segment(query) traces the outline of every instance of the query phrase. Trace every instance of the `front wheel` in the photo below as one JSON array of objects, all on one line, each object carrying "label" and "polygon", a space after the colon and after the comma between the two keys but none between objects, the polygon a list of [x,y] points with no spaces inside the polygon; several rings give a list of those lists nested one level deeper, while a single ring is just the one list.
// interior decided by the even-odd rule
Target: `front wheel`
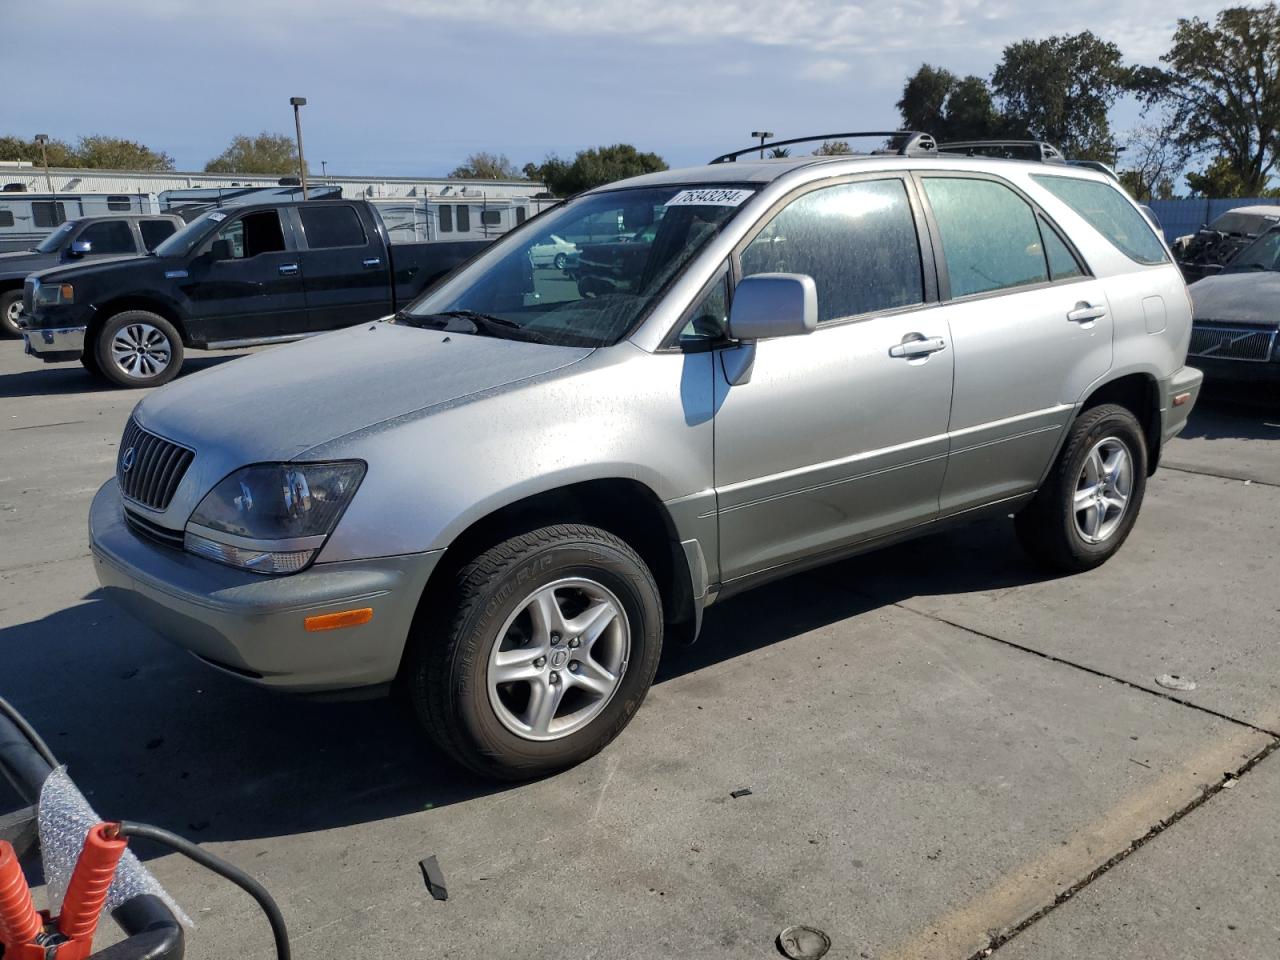
[{"label": "front wheel", "polygon": [[563,271],[567,263],[567,256],[563,253],[557,253],[554,259],[554,266],[556,270]]},{"label": "front wheel", "polygon": [[130,310],[115,315],[105,322],[90,345],[99,372],[115,385],[128,388],[154,387],[170,381],[180,371],[184,355],[183,346],[178,332],[168,320],[150,311]]},{"label": "front wheel", "polygon": [[1131,531],[1143,501],[1147,476],[1147,450],[1141,426],[1129,409],[1106,403],[1079,415],[1044,486],[1016,519],[1016,530],[1023,545],[1034,558],[1062,572],[1080,572],[1099,566],[1117,552]]},{"label": "front wheel", "polygon": [[23,310],[23,294],[22,289],[6,291],[0,294],[0,335],[11,337],[19,337],[21,333],[18,322]]},{"label": "front wheel", "polygon": [[457,574],[452,605],[437,636],[430,630],[412,638],[404,679],[416,716],[437,744],[459,763],[485,776],[512,780],[533,778],[571,766],[597,753],[627,725],[647,693],[657,667],[662,641],[662,604],[654,579],[640,557],[623,541],[596,527],[559,524],[514,537],[480,555]]}]

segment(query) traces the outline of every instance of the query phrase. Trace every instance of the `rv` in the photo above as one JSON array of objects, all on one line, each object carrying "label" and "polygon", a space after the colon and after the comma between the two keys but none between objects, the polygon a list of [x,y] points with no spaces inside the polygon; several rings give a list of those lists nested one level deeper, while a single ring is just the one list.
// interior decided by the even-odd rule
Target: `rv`
[{"label": "rv", "polygon": [[67,220],[121,213],[148,215],[162,213],[158,198],[152,194],[31,193],[7,190],[0,192],[0,252],[32,249]]}]

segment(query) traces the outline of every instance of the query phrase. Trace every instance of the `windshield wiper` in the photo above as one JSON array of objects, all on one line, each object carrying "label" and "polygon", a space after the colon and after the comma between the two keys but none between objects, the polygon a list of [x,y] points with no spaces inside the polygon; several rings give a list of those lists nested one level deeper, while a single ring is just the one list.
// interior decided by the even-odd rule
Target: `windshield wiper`
[{"label": "windshield wiper", "polygon": [[[436,321],[433,325],[446,330],[450,321],[462,321],[470,325],[468,332],[504,338],[513,332],[517,334],[516,338],[538,343],[547,343],[546,338],[516,322],[507,319],[470,310],[452,310],[438,313],[411,317],[407,322],[428,321]],[[442,318],[446,323],[440,324]]]}]

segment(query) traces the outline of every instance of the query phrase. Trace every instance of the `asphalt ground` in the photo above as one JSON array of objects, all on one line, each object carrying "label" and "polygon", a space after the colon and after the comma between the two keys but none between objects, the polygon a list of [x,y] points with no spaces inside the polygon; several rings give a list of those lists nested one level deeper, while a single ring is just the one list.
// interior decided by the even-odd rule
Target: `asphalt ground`
[{"label": "asphalt ground", "polygon": [[[247,869],[273,891],[288,918],[297,957],[776,957],[779,930],[799,922],[826,931],[836,958],[1080,957],[1274,958],[1280,954],[1280,755],[1280,595],[1276,548],[1280,511],[1280,402],[1208,391],[1150,485],[1140,521],[1121,553],[1098,571],[1049,579],[1023,558],[1007,522],[987,522],[797,576],[712,608],[697,646],[668,654],[647,703],[621,738],[586,765],[537,783],[498,787],[463,774],[425,747],[390,702],[322,703],[261,691],[210,671],[98,597],[84,531],[90,496],[113,471],[117,442],[137,394],[102,389],[76,365],[42,367],[6,340],[0,343],[0,688],[44,734],[102,815],[147,821],[179,831]],[[243,893],[176,857],[139,847],[155,873],[195,920],[188,958],[269,957],[268,928]],[[417,861],[434,853],[444,871],[450,899],[431,899]],[[1166,673],[1195,681],[1191,692],[1159,685]],[[195,356],[195,368],[226,362],[234,355]]]}]

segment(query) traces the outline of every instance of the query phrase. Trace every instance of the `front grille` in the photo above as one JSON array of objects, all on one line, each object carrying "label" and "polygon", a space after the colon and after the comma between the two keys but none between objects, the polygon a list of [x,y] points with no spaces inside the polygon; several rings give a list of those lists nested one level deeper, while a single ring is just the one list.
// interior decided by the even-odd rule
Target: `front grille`
[{"label": "front grille", "polygon": [[182,549],[184,545],[184,535],[182,531],[176,531],[159,525],[126,508],[124,514],[127,525],[138,535],[151,541],[167,547]]},{"label": "front grille", "polygon": [[1194,324],[1188,352],[1190,356],[1258,362],[1264,362],[1270,359],[1278,331],[1199,324]]},{"label": "front grille", "polygon": [[191,450],[144,430],[131,417],[121,441],[117,467],[117,475],[121,491],[126,498],[151,509],[161,511],[167,508],[194,456]]}]

